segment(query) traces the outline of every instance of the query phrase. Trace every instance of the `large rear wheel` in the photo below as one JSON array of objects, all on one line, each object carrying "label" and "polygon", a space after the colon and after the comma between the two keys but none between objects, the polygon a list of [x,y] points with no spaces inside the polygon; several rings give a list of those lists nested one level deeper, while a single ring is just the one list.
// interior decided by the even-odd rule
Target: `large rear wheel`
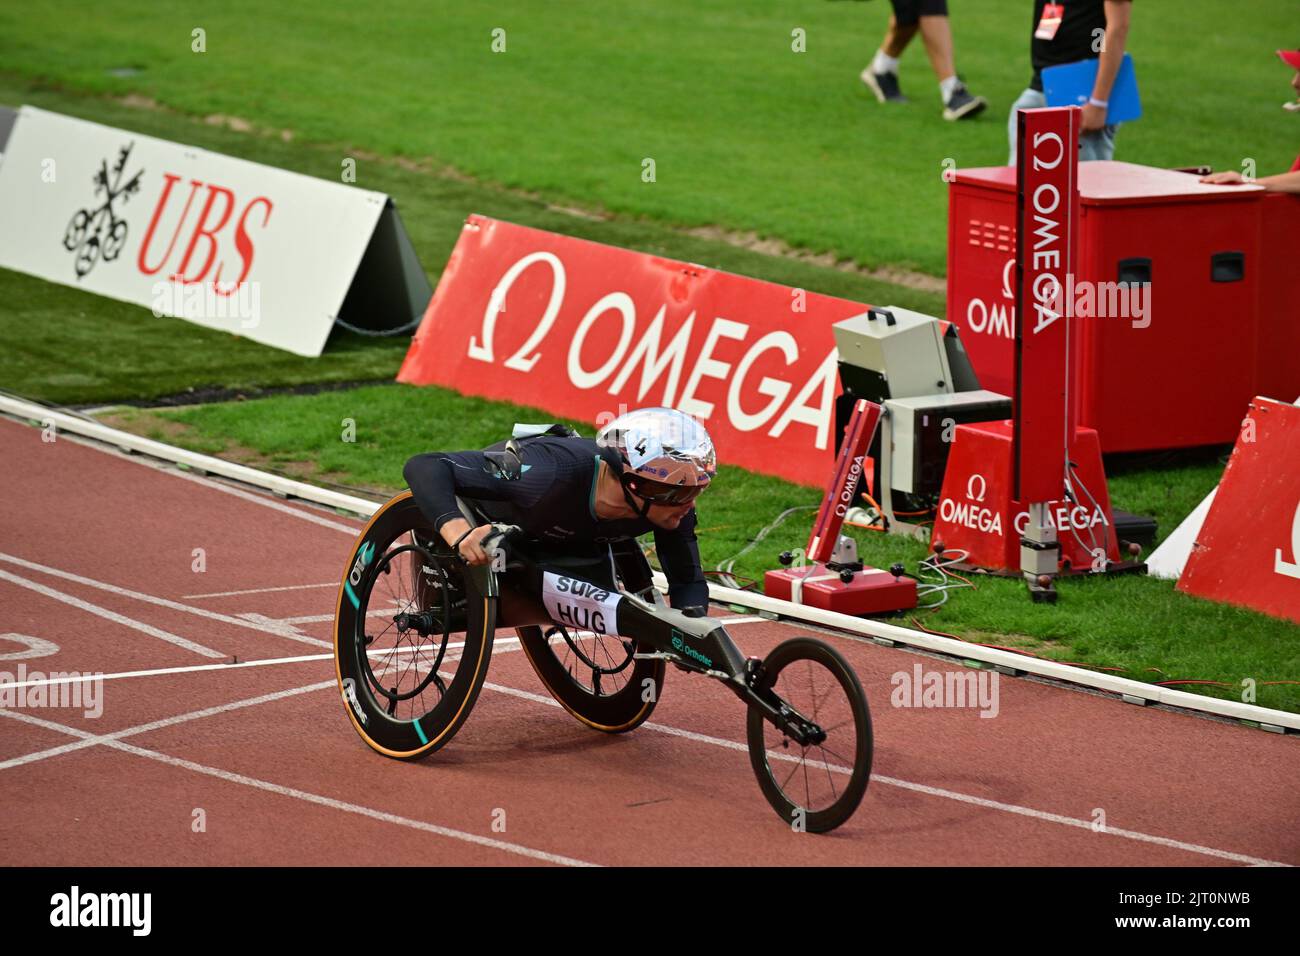
[{"label": "large rear wheel", "polygon": [[485,595],[484,569],[467,569],[445,552],[408,491],[381,506],[356,541],[340,587],[336,609],[334,647],[339,688],[351,723],[367,745],[386,756],[411,760],[431,753],[448,743],[468,716],[485,679],[495,627],[496,599]]},{"label": "large rear wheel", "polygon": [[629,732],[649,718],[659,698],[665,674],[665,662],[661,659],[638,659],[634,657],[636,646],[632,639],[567,629],[557,625],[544,629],[536,625],[517,629],[523,647],[535,671],[554,698],[573,716],[594,729],[609,733]]}]

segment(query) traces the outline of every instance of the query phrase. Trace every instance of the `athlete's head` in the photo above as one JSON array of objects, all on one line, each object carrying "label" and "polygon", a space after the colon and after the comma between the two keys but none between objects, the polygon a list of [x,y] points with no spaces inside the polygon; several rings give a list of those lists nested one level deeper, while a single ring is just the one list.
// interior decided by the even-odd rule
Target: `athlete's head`
[{"label": "athlete's head", "polygon": [[626,500],[637,514],[664,528],[675,528],[694,506],[694,501],[716,476],[716,457],[712,442],[702,425],[680,411],[657,407],[636,410],[620,416],[601,429],[596,439],[598,444],[617,451],[623,466],[619,478]]}]

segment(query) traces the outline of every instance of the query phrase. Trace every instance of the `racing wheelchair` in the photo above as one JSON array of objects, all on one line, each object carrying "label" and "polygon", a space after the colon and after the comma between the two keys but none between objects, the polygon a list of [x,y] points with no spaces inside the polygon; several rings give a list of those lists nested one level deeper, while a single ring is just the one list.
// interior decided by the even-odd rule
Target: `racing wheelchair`
[{"label": "racing wheelchair", "polygon": [[[650,565],[635,540],[598,545],[585,552],[551,553],[525,541],[517,527],[495,524],[483,545],[494,557],[490,565],[469,566],[440,539],[407,490],[382,505],[361,532],[351,552],[337,598],[333,647],[340,692],[351,724],[368,746],[388,757],[404,760],[426,757],[447,744],[467,719],[484,684],[496,630],[514,627],[527,658],[547,690],[568,713],[597,732],[628,733],[649,719],[662,692],[667,665],[717,680],[746,705],[749,759],[764,797],[788,826],[821,833],[843,824],[858,807],[869,783],[873,742],[868,704],[855,672],[833,647],[809,636],[786,640],[761,659],[744,657],[717,618],[690,617],[667,606],[653,584]],[[458,502],[473,526],[491,523],[471,502]]]}]

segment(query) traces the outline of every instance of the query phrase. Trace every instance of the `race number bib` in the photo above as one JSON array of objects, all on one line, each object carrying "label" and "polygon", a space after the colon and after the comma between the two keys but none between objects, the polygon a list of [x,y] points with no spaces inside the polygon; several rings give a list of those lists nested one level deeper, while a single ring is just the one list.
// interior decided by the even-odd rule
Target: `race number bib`
[{"label": "race number bib", "polygon": [[617,624],[617,607],[622,598],[619,593],[605,590],[589,582],[564,576],[551,572],[545,572],[542,593],[543,603],[552,620],[569,629],[590,631],[602,635],[614,635]]},{"label": "race number bib", "polygon": [[1060,28],[1065,8],[1064,3],[1049,3],[1045,4],[1043,13],[1034,35],[1036,39],[1048,41],[1053,40]]}]

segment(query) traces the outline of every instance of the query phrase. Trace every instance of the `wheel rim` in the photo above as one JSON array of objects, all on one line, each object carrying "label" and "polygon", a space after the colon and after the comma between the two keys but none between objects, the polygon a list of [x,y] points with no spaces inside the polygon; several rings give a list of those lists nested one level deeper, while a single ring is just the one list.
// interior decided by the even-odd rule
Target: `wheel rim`
[{"label": "wheel rim", "polygon": [[835,807],[846,793],[860,747],[857,718],[850,695],[837,672],[820,660],[806,657],[791,661],[776,674],[771,688],[795,710],[821,727],[826,736],[820,743],[801,744],[764,720],[763,737],[769,772],[773,784],[789,803],[810,813],[823,813]]},{"label": "wheel rim", "polygon": [[598,697],[614,696],[624,690],[633,679],[635,643],[618,636],[603,635],[588,631],[570,631],[559,624],[544,631],[547,645],[572,683],[585,692]]},{"label": "wheel rim", "polygon": [[451,640],[449,609],[455,596],[450,577],[441,560],[418,543],[400,543],[411,538],[403,535],[389,547],[370,572],[370,582],[359,605],[356,623],[362,685],[375,707],[394,720],[413,721],[433,711],[446,693],[450,675],[442,668],[459,660],[457,643]]}]

